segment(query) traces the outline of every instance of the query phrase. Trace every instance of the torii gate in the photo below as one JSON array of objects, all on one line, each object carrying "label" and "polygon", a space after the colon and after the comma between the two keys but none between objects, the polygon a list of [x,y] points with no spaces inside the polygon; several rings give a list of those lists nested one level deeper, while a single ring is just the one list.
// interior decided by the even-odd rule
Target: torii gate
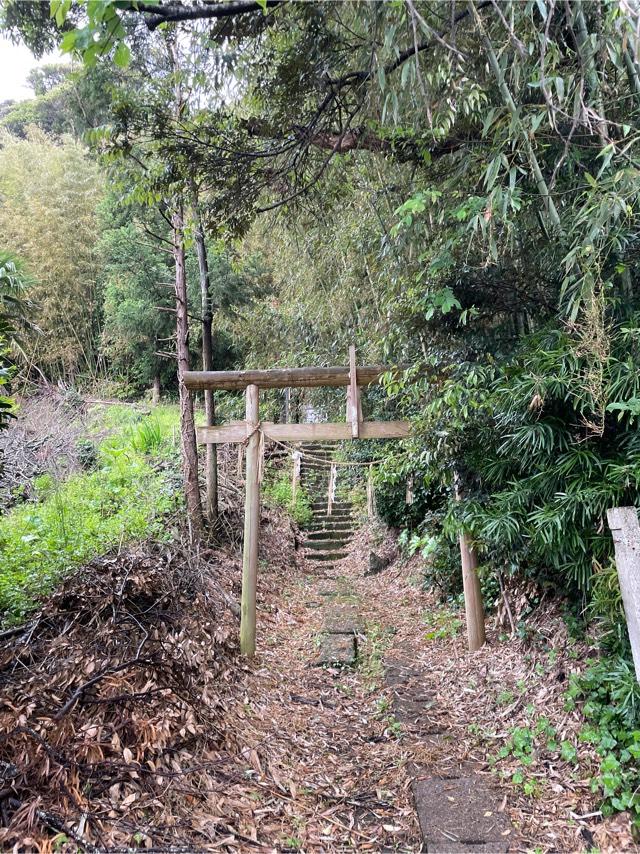
[{"label": "torii gate", "polygon": [[[360,399],[360,387],[378,382],[381,376],[392,368],[385,366],[356,366],[355,347],[349,347],[349,366],[237,371],[186,371],[181,378],[188,390],[245,390],[245,420],[224,426],[205,426],[197,428],[197,440],[202,444],[246,443],[245,511],[241,609],[240,644],[242,654],[252,657],[255,653],[256,625],[256,600],[260,507],[260,480],[261,436],[284,442],[318,442],[335,440],[407,438],[410,434],[410,421],[363,421]],[[288,388],[292,387],[347,387],[347,420],[343,423],[279,424],[259,421],[259,389]],[[485,642],[484,615],[475,552],[465,532],[460,534],[460,544],[467,624],[470,652],[478,649]]]},{"label": "torii gate", "polygon": [[[360,387],[376,383],[383,374],[392,369],[385,366],[356,366],[354,346],[349,348],[349,366],[237,371],[190,371],[183,374],[183,382],[188,390],[245,390],[246,416],[244,421],[222,426],[197,427],[197,439],[200,444],[246,443],[245,513],[240,636],[241,653],[251,656],[255,654],[256,620],[256,599],[260,506],[260,489],[259,478],[261,447],[260,435],[282,442],[313,442],[354,439],[405,438],[410,434],[410,423],[406,421],[363,421],[360,401]],[[279,424],[259,421],[259,393],[262,388],[323,387],[347,387],[347,421],[343,423]]]}]

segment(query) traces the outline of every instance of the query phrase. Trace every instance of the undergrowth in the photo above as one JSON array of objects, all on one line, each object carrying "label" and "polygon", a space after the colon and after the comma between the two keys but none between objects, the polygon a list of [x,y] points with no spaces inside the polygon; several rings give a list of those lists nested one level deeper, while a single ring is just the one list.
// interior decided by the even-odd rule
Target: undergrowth
[{"label": "undergrowth", "polygon": [[42,475],[37,482],[38,500],[20,505],[0,519],[0,612],[7,623],[19,622],[35,604],[37,597],[51,589],[68,571],[115,546],[151,534],[162,537],[164,528],[160,518],[177,505],[178,495],[171,473],[170,459],[172,450],[169,434],[176,417],[175,408],[161,407],[151,416],[142,416],[134,411],[123,411],[118,407],[108,407],[94,417],[92,431],[103,437],[96,440],[95,463],[93,470],[76,473],[61,483],[51,474]]},{"label": "undergrowth", "polygon": [[604,658],[590,665],[585,673],[573,676],[567,695],[567,708],[572,709],[578,702],[587,723],[578,736],[580,741],[594,747],[600,759],[599,775],[592,779],[592,789],[604,798],[601,808],[604,815],[610,815],[615,812],[629,811],[636,831],[640,833],[640,685],[636,680],[633,667],[626,658],[613,659]]},{"label": "undergrowth", "polygon": [[266,506],[279,506],[287,510],[299,525],[305,525],[310,522],[313,516],[310,500],[305,490],[299,484],[296,491],[295,502],[293,498],[291,481],[288,475],[282,474],[277,479],[267,483],[263,489],[263,496]]},{"label": "undergrowth", "polygon": [[[619,812],[628,812],[636,832],[640,832],[640,686],[636,681],[633,666],[625,658],[590,660],[586,671],[572,674],[565,696],[565,712],[571,712],[578,708],[585,722],[572,738],[562,738],[550,719],[544,715],[530,718],[526,725],[513,727],[502,747],[489,759],[490,765],[496,765],[501,774],[528,796],[535,798],[541,794],[541,768],[565,766],[561,774],[567,779],[590,779],[592,791],[601,798],[599,808],[604,817]],[[514,700],[512,692],[504,692],[504,702],[510,703]],[[593,755],[595,751],[597,765],[594,770]],[[501,704],[502,695],[496,699]]]}]

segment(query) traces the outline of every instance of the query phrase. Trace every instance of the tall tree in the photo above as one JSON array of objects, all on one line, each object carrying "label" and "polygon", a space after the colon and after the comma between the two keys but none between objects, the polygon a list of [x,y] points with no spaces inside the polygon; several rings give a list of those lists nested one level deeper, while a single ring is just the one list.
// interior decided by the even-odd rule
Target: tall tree
[{"label": "tall tree", "polygon": [[[194,237],[198,262],[201,302],[202,367],[204,371],[213,371],[213,310],[208,256],[203,221],[195,182],[191,180],[190,184]],[[207,515],[211,523],[216,521],[218,514],[218,481],[217,446],[213,444],[206,444],[205,470],[207,501]],[[214,391],[209,389],[204,391],[205,409],[205,424],[212,427],[215,423]]]},{"label": "tall tree", "polygon": [[30,341],[29,350],[38,350],[37,364],[51,377],[71,379],[81,371],[95,373],[97,346],[99,339],[97,277],[97,206],[103,191],[103,181],[97,166],[80,144],[68,139],[57,143],[41,131],[33,128],[26,139],[18,139],[6,133],[0,137],[0,229],[5,247],[20,256],[29,267],[33,281],[30,294],[36,306],[35,320],[46,335],[46,347],[41,346],[44,339],[39,337]]}]

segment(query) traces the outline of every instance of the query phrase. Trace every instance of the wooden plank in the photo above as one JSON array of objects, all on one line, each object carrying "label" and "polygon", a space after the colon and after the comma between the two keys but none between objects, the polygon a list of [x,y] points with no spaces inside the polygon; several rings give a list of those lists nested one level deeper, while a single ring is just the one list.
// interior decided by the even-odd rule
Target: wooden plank
[{"label": "wooden plank", "polygon": [[196,428],[197,439],[199,443],[206,444],[210,443],[215,444],[219,444],[244,442],[247,436],[247,427],[245,421],[240,423],[221,426],[200,426]]},{"label": "wooden plank", "polygon": [[351,345],[349,348],[349,382],[348,407],[350,410],[348,419],[351,424],[351,433],[353,439],[358,438],[359,434],[359,391],[356,376],[356,359],[355,346]]},{"label": "wooden plank", "polygon": [[636,507],[619,507],[608,510],[607,515],[614,542],[616,562],[628,631],[637,679],[640,683],[640,527]]},{"label": "wooden plank", "polygon": [[[303,442],[348,440],[352,438],[351,425],[346,423],[275,424],[271,422],[262,422],[261,426],[267,438],[283,442]],[[359,423],[359,439],[380,439],[405,438],[409,436],[411,431],[411,422],[399,421],[365,421]],[[210,427],[203,426],[197,427],[197,438],[200,443],[228,443],[243,442],[247,434],[246,424]]]},{"label": "wooden plank", "polygon": [[[313,387],[327,386],[332,387],[346,387],[350,385],[350,372],[348,367],[335,366],[333,367],[310,367],[261,370],[223,371],[184,371],[183,381],[189,390],[221,389],[230,390],[242,390],[252,383],[262,388]],[[389,366],[369,366],[356,367],[357,385],[364,386],[377,382],[382,374],[393,369]]]},{"label": "wooden plank", "polygon": [[260,431],[255,429],[259,423],[259,388],[251,383],[246,390],[246,420],[252,431],[247,443],[246,458],[245,512],[241,606],[240,645],[242,654],[252,657],[255,653],[256,625],[256,599],[260,511],[260,487],[259,480],[260,458]]}]

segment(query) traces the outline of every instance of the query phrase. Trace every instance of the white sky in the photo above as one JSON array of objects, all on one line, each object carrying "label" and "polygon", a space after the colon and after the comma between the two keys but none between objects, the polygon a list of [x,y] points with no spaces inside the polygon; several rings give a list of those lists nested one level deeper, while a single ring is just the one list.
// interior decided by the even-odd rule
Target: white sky
[{"label": "white sky", "polygon": [[40,60],[35,59],[27,47],[21,44],[14,44],[0,36],[0,102],[7,100],[22,100],[33,97],[33,92],[26,84],[26,77],[30,70],[39,65],[60,61],[62,58],[58,52],[46,55]]}]

